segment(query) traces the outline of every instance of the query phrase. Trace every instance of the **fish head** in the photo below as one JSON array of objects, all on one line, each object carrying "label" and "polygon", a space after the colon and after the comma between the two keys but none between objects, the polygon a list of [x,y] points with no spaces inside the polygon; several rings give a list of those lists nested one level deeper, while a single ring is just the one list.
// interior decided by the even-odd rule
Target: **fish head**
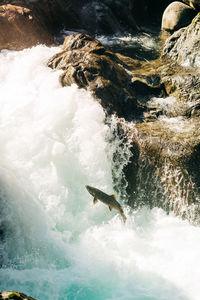
[{"label": "fish head", "polygon": [[91,195],[94,196],[95,196],[96,190],[96,189],[90,186],[86,185],[86,188]]}]

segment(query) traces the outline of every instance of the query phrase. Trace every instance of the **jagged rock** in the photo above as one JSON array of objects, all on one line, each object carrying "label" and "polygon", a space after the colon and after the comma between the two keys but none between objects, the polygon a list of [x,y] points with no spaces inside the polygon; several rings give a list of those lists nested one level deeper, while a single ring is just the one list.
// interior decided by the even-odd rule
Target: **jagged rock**
[{"label": "jagged rock", "polygon": [[38,300],[35,298],[33,298],[22,293],[20,293],[12,291],[4,291],[0,292],[0,299],[5,300]]},{"label": "jagged rock", "polygon": [[196,13],[195,14],[194,10],[187,5],[182,3],[178,1],[174,1],[176,2],[172,2],[165,10],[162,19],[162,23],[161,28],[164,30],[170,31],[174,31],[190,24]]},{"label": "jagged rock", "polygon": [[[66,37],[62,51],[51,58],[48,63],[48,67],[65,70],[64,72],[60,77],[60,81],[63,86],[70,85],[74,83],[78,85],[78,87],[87,89],[97,98],[108,113],[117,113],[118,116],[123,117],[130,120],[140,116],[144,110],[144,106],[141,102],[142,96],[142,92],[145,87],[145,96],[146,98],[151,95],[161,93],[161,87],[150,84],[138,78],[133,78],[132,74],[129,70],[135,66],[139,67],[141,63],[114,53],[108,50],[97,40],[85,34],[75,34]],[[140,100],[137,96],[141,94]]]},{"label": "jagged rock", "polygon": [[49,45],[53,43],[53,38],[42,26],[34,15],[30,9],[22,7],[12,5],[4,5],[0,6],[0,24],[1,22],[0,31],[0,49],[4,49],[19,50],[36,45],[41,43]]}]

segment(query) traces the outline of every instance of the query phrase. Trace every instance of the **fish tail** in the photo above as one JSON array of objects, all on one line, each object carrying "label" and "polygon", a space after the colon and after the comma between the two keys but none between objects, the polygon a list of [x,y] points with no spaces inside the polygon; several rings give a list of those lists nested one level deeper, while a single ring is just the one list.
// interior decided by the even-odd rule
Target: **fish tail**
[{"label": "fish tail", "polygon": [[124,223],[126,223],[127,218],[123,212],[121,212],[121,215]]}]

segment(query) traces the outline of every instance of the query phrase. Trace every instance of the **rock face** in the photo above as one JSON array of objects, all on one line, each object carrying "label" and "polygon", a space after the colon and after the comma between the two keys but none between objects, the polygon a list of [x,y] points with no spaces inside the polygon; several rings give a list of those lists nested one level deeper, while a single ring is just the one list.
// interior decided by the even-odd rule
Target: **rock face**
[{"label": "rock face", "polygon": [[162,19],[162,23],[161,28],[168,31],[174,31],[190,24],[195,15],[195,14],[194,10],[187,5],[180,2],[178,1],[174,1],[176,2],[172,2],[165,10]]},{"label": "rock face", "polygon": [[34,298],[33,298],[22,293],[15,292],[11,291],[7,292],[8,291],[4,291],[0,292],[0,299],[5,300],[38,300]]},{"label": "rock face", "polygon": [[53,43],[53,38],[42,26],[34,15],[31,10],[23,7],[15,6],[7,4],[9,5],[4,5],[0,6],[0,49],[5,49],[19,50],[36,45],[40,43],[49,45]]},{"label": "rock face", "polygon": [[161,88],[152,84],[148,84],[144,81],[140,81],[139,78],[133,78],[132,74],[128,71],[133,65],[138,68],[142,65],[137,61],[115,54],[108,50],[97,40],[85,34],[75,34],[66,37],[62,51],[51,58],[48,63],[49,67],[63,70],[64,72],[60,77],[60,81],[63,86],[69,85],[76,83],[80,88],[84,88],[88,90],[97,98],[108,113],[117,113],[118,116],[123,117],[130,120],[140,116],[144,110],[144,106],[138,99],[138,95],[145,90],[146,96],[160,93]]}]

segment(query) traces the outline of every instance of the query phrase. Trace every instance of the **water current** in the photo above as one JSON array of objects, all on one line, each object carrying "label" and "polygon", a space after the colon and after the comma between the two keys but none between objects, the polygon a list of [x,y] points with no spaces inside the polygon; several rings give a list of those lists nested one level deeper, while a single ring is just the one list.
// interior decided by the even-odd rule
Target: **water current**
[{"label": "water current", "polygon": [[[3,50],[0,54],[0,191],[0,290],[13,290],[25,293],[41,300],[135,300],[198,300],[200,293],[200,229],[158,208],[144,208],[133,210],[128,209],[117,194],[127,216],[127,221],[125,225],[115,211],[110,212],[101,202],[93,205],[91,196],[84,187],[88,184],[99,188],[113,195],[112,169],[120,182],[121,170],[118,163],[113,163],[112,157],[120,143],[119,138],[111,139],[115,125],[115,119],[110,119],[110,126],[105,123],[105,115],[103,109],[87,92],[76,87],[61,87],[58,80],[60,71],[53,71],[46,66],[47,60],[60,49],[54,47],[39,46],[18,52]],[[129,157],[129,145],[122,150],[127,152],[121,154],[121,165],[126,164]]]}]

